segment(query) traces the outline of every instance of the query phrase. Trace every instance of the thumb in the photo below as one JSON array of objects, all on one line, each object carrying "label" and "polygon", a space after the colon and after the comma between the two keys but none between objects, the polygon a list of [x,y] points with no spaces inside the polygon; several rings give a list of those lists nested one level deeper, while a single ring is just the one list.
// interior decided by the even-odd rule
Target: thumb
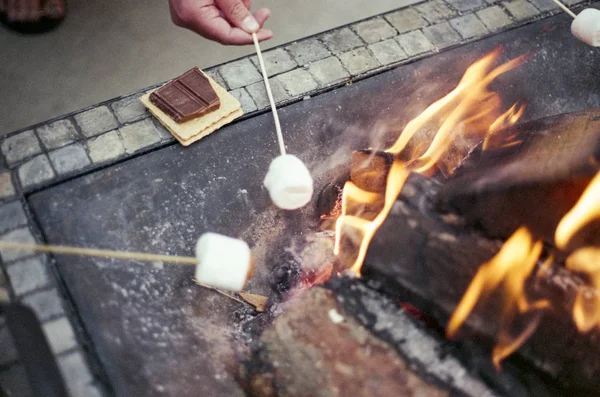
[{"label": "thumb", "polygon": [[227,20],[233,25],[242,29],[249,33],[256,33],[260,28],[259,24],[241,0],[215,0],[215,3],[222,12]]}]

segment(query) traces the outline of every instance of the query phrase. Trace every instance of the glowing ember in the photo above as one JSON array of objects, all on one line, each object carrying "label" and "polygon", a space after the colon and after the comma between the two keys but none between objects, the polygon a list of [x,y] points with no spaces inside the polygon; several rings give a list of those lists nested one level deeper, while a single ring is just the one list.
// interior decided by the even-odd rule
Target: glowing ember
[{"label": "glowing ember", "polygon": [[[342,239],[348,240],[358,249],[349,270],[359,276],[370,243],[374,235],[388,215],[411,172],[429,175],[438,169],[449,170],[456,166],[471,148],[464,148],[463,152],[442,160],[459,134],[474,136],[485,141],[487,134],[496,133],[498,128],[515,123],[525,108],[516,109],[516,104],[507,112],[501,113],[501,100],[499,95],[488,90],[489,84],[498,76],[513,69],[522,63],[524,58],[520,57],[492,69],[501,51],[495,50],[470,66],[456,88],[446,96],[431,105],[417,117],[408,123],[396,142],[387,152],[396,155],[404,151],[415,134],[427,125],[435,124],[438,131],[425,152],[416,151],[406,164],[396,158],[387,176],[386,190],[383,195],[362,190],[350,181],[344,186],[341,214],[336,223],[336,240],[334,253],[339,256],[342,250]],[[369,216],[375,210],[376,216]]]},{"label": "glowing ember", "polygon": [[579,230],[592,221],[600,218],[600,188],[600,171],[590,183],[575,206],[571,210],[561,221],[558,226],[555,235],[556,244],[560,248],[566,248],[570,240]]},{"label": "glowing ember", "polygon": [[550,306],[547,301],[530,302],[526,297],[524,289],[525,282],[533,271],[542,251],[542,241],[535,241],[529,231],[525,228],[519,228],[503,246],[496,256],[480,267],[476,275],[452,316],[447,328],[447,334],[449,338],[455,337],[459,329],[478,303],[486,301],[490,294],[502,285],[504,302],[501,322],[506,325],[500,335],[499,340],[493,351],[493,362],[498,368],[501,361],[517,349],[535,329],[540,317],[535,317],[533,322],[515,338],[508,333],[508,327],[513,321],[516,315],[539,310]]}]

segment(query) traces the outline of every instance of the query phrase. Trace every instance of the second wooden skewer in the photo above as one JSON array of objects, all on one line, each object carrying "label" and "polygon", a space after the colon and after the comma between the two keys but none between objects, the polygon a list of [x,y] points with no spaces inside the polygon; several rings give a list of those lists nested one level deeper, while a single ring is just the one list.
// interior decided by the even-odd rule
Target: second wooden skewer
[{"label": "second wooden skewer", "polygon": [[253,33],[252,35],[260,67],[265,85],[265,87],[270,104],[274,120],[281,155],[285,155],[286,153],[285,145],[277,110],[268,77],[265,65],[259,43],[256,33]]}]

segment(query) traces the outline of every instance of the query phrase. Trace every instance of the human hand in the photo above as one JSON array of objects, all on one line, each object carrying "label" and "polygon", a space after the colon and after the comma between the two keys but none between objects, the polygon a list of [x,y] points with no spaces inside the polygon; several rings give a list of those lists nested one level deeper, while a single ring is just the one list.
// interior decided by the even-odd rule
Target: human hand
[{"label": "human hand", "polygon": [[272,31],[261,28],[270,15],[270,10],[265,8],[260,9],[252,15],[250,11],[251,0],[169,0],[172,21],[178,26],[189,29],[208,39],[227,45],[244,45],[253,43],[252,33],[256,33],[259,41],[270,39],[273,35]]}]

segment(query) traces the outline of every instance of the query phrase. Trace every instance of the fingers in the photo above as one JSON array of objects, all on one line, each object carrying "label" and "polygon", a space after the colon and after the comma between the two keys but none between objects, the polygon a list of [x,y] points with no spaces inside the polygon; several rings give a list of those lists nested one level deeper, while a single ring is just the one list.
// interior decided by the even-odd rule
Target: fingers
[{"label": "fingers", "polygon": [[[252,35],[249,34],[241,29],[237,28],[232,28],[226,35],[218,40],[220,42],[223,44],[232,45],[248,45],[253,43]],[[258,40],[261,41],[267,40],[273,37],[273,32],[267,29],[262,29],[256,32]]]},{"label": "fingers", "polygon": [[256,33],[260,28],[260,26],[248,9],[241,0],[215,0],[216,6],[222,11],[226,18],[232,25],[242,29],[243,30],[248,33]]},{"label": "fingers", "polygon": [[[253,40],[250,31],[255,31],[260,41],[270,39],[273,35],[272,31],[262,28],[270,15],[270,11],[264,8],[257,11],[252,15],[246,6],[250,6],[251,0],[193,0],[194,7],[190,5],[192,0],[169,0],[172,19],[176,25],[189,29],[209,39],[228,45],[241,45],[252,44]],[[255,25],[253,29],[243,28],[249,20]]]},{"label": "fingers", "polygon": [[254,17],[261,28],[262,28],[264,24],[270,16],[271,15],[271,11],[266,8],[262,8],[260,9],[254,13]]}]

